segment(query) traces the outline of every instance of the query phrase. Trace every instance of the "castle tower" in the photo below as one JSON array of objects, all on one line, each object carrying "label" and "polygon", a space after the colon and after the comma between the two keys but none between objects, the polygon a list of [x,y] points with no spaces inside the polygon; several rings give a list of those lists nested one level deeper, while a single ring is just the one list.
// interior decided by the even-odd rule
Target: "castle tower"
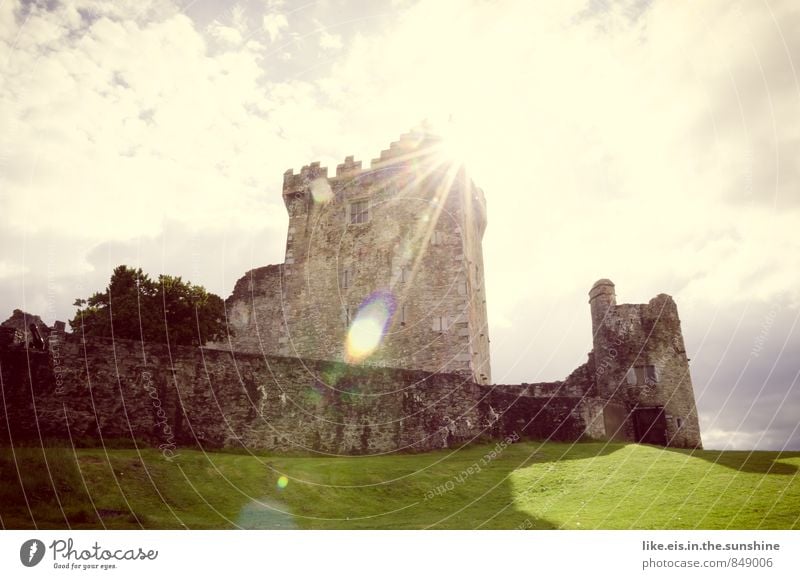
[{"label": "castle tower", "polygon": [[318,162],[303,167],[297,175],[291,169],[284,174],[283,197],[289,217],[285,263],[253,270],[240,279],[226,305],[234,335],[231,345],[233,349],[296,357],[345,361],[351,363],[461,373],[479,383],[490,383],[491,377],[481,238],[487,225],[484,194],[469,178],[465,171],[442,154],[441,140],[421,130],[404,134],[366,168],[348,156],[332,177]]},{"label": "castle tower", "polygon": [[595,283],[589,293],[592,319],[594,373],[598,396],[607,402],[604,413],[606,434],[610,438],[680,447],[702,447],[695,400],[677,306],[670,296],[662,293],[645,304],[616,304],[615,288],[611,280],[603,279]]},{"label": "castle tower", "polygon": [[616,303],[615,286],[609,279],[599,279],[592,287],[589,293],[589,299],[591,314],[593,335],[596,335],[603,322],[607,315],[613,314]]}]

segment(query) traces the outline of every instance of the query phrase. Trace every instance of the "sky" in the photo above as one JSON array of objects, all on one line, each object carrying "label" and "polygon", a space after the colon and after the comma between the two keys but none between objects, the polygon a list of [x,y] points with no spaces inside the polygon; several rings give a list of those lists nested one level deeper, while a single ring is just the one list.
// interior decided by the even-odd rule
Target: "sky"
[{"label": "sky", "polygon": [[141,267],[151,275],[177,274],[226,298],[246,270],[282,261],[288,219],[281,198],[282,172],[319,160],[331,170],[349,154],[367,163],[401,134],[425,119],[442,128],[487,198],[488,216],[484,253],[494,382],[513,383],[561,379],[585,360],[592,344],[587,291],[598,277],[615,281],[618,303],[643,303],[661,292],[672,295],[679,306],[706,448],[800,449],[800,66],[800,6],[794,0],[673,2],[403,0],[366,2],[253,0],[244,2],[148,0],[0,1],[0,319],[18,307],[50,322],[72,318],[74,299],[102,290],[116,264]]}]

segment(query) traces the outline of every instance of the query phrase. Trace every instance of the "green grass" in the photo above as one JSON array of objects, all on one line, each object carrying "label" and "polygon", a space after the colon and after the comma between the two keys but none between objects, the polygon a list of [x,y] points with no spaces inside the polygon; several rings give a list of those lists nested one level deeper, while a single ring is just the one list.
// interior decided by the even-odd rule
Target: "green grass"
[{"label": "green grass", "polygon": [[[180,450],[174,461],[167,461],[157,450],[48,448],[0,449],[0,522],[4,528],[304,528],[363,529],[475,528],[590,529],[800,529],[800,452],[729,452],[669,450],[650,446],[594,443],[568,444],[527,442],[511,445],[488,459],[495,445],[472,446],[457,451],[375,457],[307,458]],[[276,485],[280,475],[289,478],[285,489]]]}]

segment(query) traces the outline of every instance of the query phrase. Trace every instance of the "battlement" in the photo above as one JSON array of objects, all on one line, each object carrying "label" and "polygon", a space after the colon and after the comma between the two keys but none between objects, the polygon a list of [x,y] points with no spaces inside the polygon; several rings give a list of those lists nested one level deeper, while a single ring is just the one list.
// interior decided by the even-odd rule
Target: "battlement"
[{"label": "battlement", "polygon": [[321,167],[320,162],[316,161],[302,167],[299,174],[295,175],[291,168],[284,172],[283,189],[284,194],[289,193],[294,193],[301,190],[314,180],[320,178],[328,179],[328,171],[327,167]]},{"label": "battlement", "polygon": [[362,161],[354,161],[354,157],[352,156],[347,156],[342,164],[337,165],[336,173],[336,177],[348,177],[360,173],[362,170]]},{"label": "battlement", "polygon": [[440,138],[432,134],[425,129],[419,129],[402,134],[398,140],[391,143],[388,149],[382,150],[379,157],[371,160],[371,168],[376,168],[384,166],[388,164],[415,159],[430,154],[435,147],[440,142]]},{"label": "battlement", "polygon": [[[398,140],[391,143],[388,149],[382,150],[379,157],[372,159],[368,170],[364,168],[361,161],[355,161],[353,155],[347,156],[342,163],[337,165],[335,178],[352,177],[376,169],[390,165],[420,158],[426,156],[436,149],[441,139],[423,128],[410,131],[402,134]],[[302,167],[299,174],[295,174],[293,169],[286,170],[284,174],[283,189],[284,194],[295,194],[302,191],[314,180],[320,178],[328,179],[328,168],[320,166],[320,162],[314,162]]]}]

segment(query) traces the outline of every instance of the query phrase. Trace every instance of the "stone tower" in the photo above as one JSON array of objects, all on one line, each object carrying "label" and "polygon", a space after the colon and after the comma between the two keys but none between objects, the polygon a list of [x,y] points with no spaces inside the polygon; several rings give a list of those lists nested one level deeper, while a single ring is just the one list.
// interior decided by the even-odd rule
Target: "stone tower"
[{"label": "stone tower", "polygon": [[284,174],[283,197],[289,218],[284,264],[253,269],[240,279],[226,304],[233,335],[229,346],[235,350],[439,372],[459,372],[479,383],[490,383],[491,378],[482,250],[482,239],[486,224],[486,207],[483,193],[470,179],[462,167],[443,156],[441,141],[423,130],[404,134],[365,169],[350,156],[338,167],[333,177],[318,163],[307,164],[296,175],[291,169]]},{"label": "stone tower", "polygon": [[605,401],[604,418],[606,433],[609,438],[681,447],[702,447],[699,425],[689,367],[676,304],[670,296],[662,293],[645,304],[616,304],[615,287],[611,280],[601,279],[594,284],[589,294],[593,336],[593,359],[598,397]]}]

